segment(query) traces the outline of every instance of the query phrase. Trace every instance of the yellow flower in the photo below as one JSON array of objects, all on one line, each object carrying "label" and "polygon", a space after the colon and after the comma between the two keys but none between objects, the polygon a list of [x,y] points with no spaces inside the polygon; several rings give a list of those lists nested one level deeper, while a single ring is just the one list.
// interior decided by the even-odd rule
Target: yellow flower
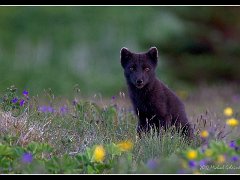
[{"label": "yellow flower", "polygon": [[132,150],[133,146],[133,144],[131,140],[126,140],[128,141],[124,141],[117,144],[118,148],[122,151],[128,151]]},{"label": "yellow flower", "polygon": [[227,119],[226,124],[232,127],[238,126],[239,123],[237,119],[233,118],[229,118],[231,119]]},{"label": "yellow flower", "polygon": [[213,152],[211,149],[206,149],[205,154],[205,156],[210,157],[212,156]]},{"label": "yellow flower", "polygon": [[207,138],[209,135],[208,131],[204,130],[200,132],[200,136],[203,138]]},{"label": "yellow flower", "polygon": [[224,115],[228,116],[232,116],[233,112],[233,109],[230,107],[228,107],[224,109]]},{"label": "yellow flower", "polygon": [[217,163],[222,164],[225,162],[225,156],[223,155],[219,155],[217,158]]},{"label": "yellow flower", "polygon": [[105,156],[105,154],[106,154],[104,149],[102,145],[100,145],[96,146],[96,147],[93,154],[93,161],[98,162],[102,162],[104,160]]},{"label": "yellow flower", "polygon": [[191,160],[196,159],[198,154],[197,151],[193,150],[189,150],[187,153],[187,158]]}]

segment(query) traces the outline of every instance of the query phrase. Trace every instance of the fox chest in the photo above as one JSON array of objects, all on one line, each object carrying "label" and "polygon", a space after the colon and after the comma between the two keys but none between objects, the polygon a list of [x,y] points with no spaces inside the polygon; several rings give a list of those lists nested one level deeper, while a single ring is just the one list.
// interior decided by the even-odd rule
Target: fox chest
[{"label": "fox chest", "polygon": [[132,99],[133,105],[136,111],[139,111],[143,113],[152,114],[156,114],[156,109],[155,104],[156,103],[152,102],[152,99],[145,97],[135,97]]}]

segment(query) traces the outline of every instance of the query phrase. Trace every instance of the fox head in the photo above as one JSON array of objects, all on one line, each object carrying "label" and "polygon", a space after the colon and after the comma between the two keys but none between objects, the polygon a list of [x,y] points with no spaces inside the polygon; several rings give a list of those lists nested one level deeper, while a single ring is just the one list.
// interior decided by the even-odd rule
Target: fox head
[{"label": "fox head", "polygon": [[126,78],[127,82],[133,85],[137,88],[140,89],[147,85],[155,75],[155,70],[157,66],[158,58],[158,51],[156,47],[151,47],[147,52],[141,53],[134,53],[128,50],[127,48],[123,47],[120,52],[121,56],[120,55],[121,63],[121,64],[124,70],[124,74]]}]

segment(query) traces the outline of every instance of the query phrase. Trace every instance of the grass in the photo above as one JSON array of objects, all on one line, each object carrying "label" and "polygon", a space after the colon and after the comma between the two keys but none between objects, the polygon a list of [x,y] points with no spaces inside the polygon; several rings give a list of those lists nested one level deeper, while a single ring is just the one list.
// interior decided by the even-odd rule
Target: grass
[{"label": "grass", "polygon": [[[30,95],[26,96],[19,94],[13,87],[7,90],[2,99],[0,115],[0,164],[5,162],[6,152],[1,149],[12,149],[11,152],[31,152],[34,156],[39,161],[37,165],[29,165],[25,169],[17,168],[19,163],[19,159],[22,155],[21,153],[8,158],[7,162],[12,162],[12,164],[8,164],[4,170],[0,168],[1,173],[115,173],[195,173],[199,172],[204,173],[235,173],[239,170],[229,170],[225,169],[221,170],[202,171],[198,168],[193,168],[189,165],[181,165],[188,162],[188,158],[187,153],[189,149],[193,149],[199,152],[198,159],[194,159],[198,164],[202,158],[205,158],[201,149],[214,146],[212,149],[215,153],[211,159],[211,163],[217,162],[216,158],[222,153],[227,157],[240,152],[238,151],[234,152],[226,145],[232,140],[236,140],[240,136],[238,127],[230,127],[226,125],[226,119],[231,117],[226,117],[223,113],[223,109],[230,105],[234,110],[233,118],[239,119],[239,112],[238,108],[240,104],[236,86],[223,86],[221,88],[217,87],[203,87],[192,93],[177,92],[185,102],[187,111],[190,121],[194,124],[195,140],[190,142],[181,137],[176,133],[172,133],[173,129],[170,129],[166,132],[161,133],[160,137],[153,134],[149,134],[139,139],[136,136],[136,126],[137,120],[131,108],[129,101],[123,93],[109,100],[96,96],[88,99],[84,99],[77,94],[72,100],[55,97],[52,92],[47,92],[44,98],[35,97]],[[107,152],[104,163],[93,163],[92,161],[95,145],[103,145]],[[127,140],[130,140],[133,145],[133,149],[128,152],[124,152],[120,153],[116,148],[116,144]],[[12,97],[27,100],[23,106],[18,103],[11,103]],[[45,144],[53,149],[44,157],[41,148],[46,146],[40,144]],[[208,138],[200,138],[200,131],[207,130],[209,134]],[[35,152],[39,147],[40,156]],[[31,144],[34,142],[38,144]]]}]

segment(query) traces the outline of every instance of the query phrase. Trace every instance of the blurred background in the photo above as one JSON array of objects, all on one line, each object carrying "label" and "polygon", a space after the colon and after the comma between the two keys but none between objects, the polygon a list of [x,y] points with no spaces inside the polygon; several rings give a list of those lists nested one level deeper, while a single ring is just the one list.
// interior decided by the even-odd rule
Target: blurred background
[{"label": "blurred background", "polygon": [[221,84],[231,83],[236,84],[240,82],[240,59],[240,7],[196,7],[0,7],[0,93],[13,84],[20,89],[28,89],[32,95],[40,93],[45,89],[51,88],[56,95],[71,96],[74,87],[78,85],[83,96],[88,96],[99,93],[106,97],[111,97],[122,91],[126,91],[126,86],[122,68],[120,64],[120,48],[126,47],[133,51],[138,52],[146,51],[152,46],[156,46],[159,51],[159,62],[157,73],[160,79],[172,88],[179,90],[193,89],[202,85]]}]

